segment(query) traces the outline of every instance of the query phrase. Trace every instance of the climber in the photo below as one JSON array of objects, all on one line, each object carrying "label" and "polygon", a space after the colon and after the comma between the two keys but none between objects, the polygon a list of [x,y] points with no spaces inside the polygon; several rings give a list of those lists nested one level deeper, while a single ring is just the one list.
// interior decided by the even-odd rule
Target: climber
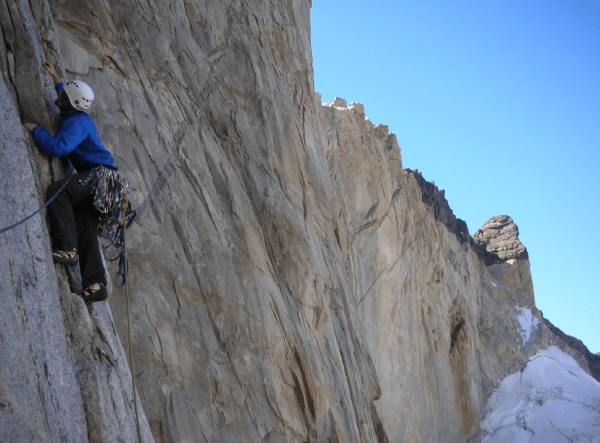
[{"label": "climber", "polygon": [[[52,255],[55,262],[71,265],[80,265],[83,291],[80,295],[87,304],[106,300],[108,296],[105,273],[98,242],[97,231],[100,213],[94,206],[94,185],[90,180],[86,180],[94,168],[102,166],[116,171],[112,155],[101,143],[94,123],[85,110],[89,109],[94,97],[92,89],[84,82],[77,80],[72,80],[63,85],[52,64],[46,61],[43,66],[54,82],[57,95],[55,103],[59,110],[60,128],[56,136],[50,135],[44,128],[28,122],[22,125],[31,132],[37,145],[42,152],[57,157],[68,157],[77,173],[72,177],[66,187],[48,206],[52,241],[54,246]],[[51,183],[47,190],[48,198],[52,198],[68,179]]]}]

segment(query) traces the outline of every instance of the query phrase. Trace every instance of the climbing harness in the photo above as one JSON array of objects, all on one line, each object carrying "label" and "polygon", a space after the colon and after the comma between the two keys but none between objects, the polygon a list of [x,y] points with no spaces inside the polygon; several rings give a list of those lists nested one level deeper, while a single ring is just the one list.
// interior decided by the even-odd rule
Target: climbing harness
[{"label": "climbing harness", "polygon": [[98,234],[104,237],[113,226],[119,225],[122,217],[121,212],[122,206],[121,202],[129,191],[129,184],[116,170],[103,165],[101,165],[92,169],[87,176],[79,180],[82,185],[92,184],[93,192],[93,205],[101,214],[98,230]]},{"label": "climbing harness", "polygon": [[72,179],[74,175],[69,176],[65,182],[59,190],[40,208],[33,213],[16,223],[7,227],[0,229],[0,234],[8,231],[20,225],[25,222],[39,213],[49,205],[63,190],[71,179]]},{"label": "climbing harness", "polygon": [[[121,253],[123,264],[123,284],[125,285],[127,312],[127,320],[129,343],[130,373],[131,372],[132,385],[138,437],[139,442],[142,443],[138,408],[137,393],[135,378],[133,354],[131,329],[130,310],[130,301],[128,287],[127,271],[128,269],[126,254],[126,231],[128,227],[132,222],[135,215],[135,211],[130,221],[127,220],[127,215],[130,210],[130,205],[126,197],[122,199],[121,206],[122,217],[121,221],[122,245]],[[121,261],[119,267],[119,271],[121,271]]]}]

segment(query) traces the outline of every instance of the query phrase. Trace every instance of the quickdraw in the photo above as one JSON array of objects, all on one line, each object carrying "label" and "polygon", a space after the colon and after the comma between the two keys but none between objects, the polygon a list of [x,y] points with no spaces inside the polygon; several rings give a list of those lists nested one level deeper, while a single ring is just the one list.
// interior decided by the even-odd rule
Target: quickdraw
[{"label": "quickdraw", "polygon": [[102,165],[93,168],[87,176],[79,181],[82,185],[91,184],[94,190],[94,196],[93,205],[101,214],[98,226],[98,236],[105,237],[112,228],[120,223],[122,219],[122,202],[126,195],[130,192],[128,182],[114,169]]}]

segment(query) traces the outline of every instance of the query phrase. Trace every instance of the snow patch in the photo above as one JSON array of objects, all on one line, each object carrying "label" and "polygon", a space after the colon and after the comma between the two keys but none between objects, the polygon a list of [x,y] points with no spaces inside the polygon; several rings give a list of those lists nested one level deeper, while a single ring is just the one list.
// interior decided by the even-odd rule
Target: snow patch
[{"label": "snow patch", "polygon": [[564,353],[555,345],[532,356],[523,371],[512,374],[506,377],[488,400],[481,426],[487,434],[481,443],[497,443],[516,442],[520,443],[573,442],[583,442],[600,443],[600,383],[583,371],[573,358]]},{"label": "snow patch", "polygon": [[523,346],[530,340],[533,330],[537,328],[540,323],[538,319],[534,317],[530,309],[528,308],[522,308],[517,306],[516,309],[517,310],[515,316],[520,326],[518,331],[521,336],[523,340]]}]

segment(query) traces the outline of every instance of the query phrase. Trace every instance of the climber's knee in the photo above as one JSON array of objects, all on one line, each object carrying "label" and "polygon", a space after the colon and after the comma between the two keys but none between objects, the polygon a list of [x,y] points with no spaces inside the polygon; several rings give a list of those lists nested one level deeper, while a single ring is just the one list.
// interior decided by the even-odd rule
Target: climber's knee
[{"label": "climber's knee", "polygon": [[47,199],[49,199],[53,197],[58,191],[61,187],[62,183],[62,181],[58,181],[50,184],[47,189]]},{"label": "climber's knee", "polygon": [[[65,180],[59,180],[48,185],[48,188],[46,192],[46,199],[49,200],[56,195],[57,195],[67,179],[63,179]],[[61,191],[65,193],[66,190]]]}]

